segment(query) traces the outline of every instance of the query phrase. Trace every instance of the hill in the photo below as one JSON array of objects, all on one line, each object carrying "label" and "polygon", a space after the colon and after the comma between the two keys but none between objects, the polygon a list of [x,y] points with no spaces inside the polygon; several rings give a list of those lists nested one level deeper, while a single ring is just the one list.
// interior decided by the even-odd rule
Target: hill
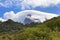
[{"label": "hill", "polygon": [[4,22],[0,22],[0,39],[3,40],[60,40],[60,16],[58,17],[56,17],[46,21],[42,23],[33,23],[35,22],[28,24],[24,25],[21,23],[15,22],[10,19],[9,20]]},{"label": "hill", "polygon": [[51,27],[51,30],[55,30],[53,29],[56,28],[60,31],[60,15],[59,17],[55,17],[51,19],[44,22],[43,24],[47,25],[50,29]]},{"label": "hill", "polygon": [[0,22],[0,34],[1,32],[5,33],[3,32],[7,33],[5,32],[10,32],[10,33],[14,31],[18,31],[19,30],[20,31],[23,27],[24,26],[20,23],[15,22],[10,19],[4,22]]}]

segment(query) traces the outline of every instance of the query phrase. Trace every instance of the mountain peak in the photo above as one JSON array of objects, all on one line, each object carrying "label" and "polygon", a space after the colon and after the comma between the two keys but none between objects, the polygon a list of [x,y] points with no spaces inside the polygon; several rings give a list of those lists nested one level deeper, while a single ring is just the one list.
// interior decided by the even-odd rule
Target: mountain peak
[{"label": "mountain peak", "polygon": [[[25,24],[25,23],[28,23],[28,24],[32,22],[38,22],[38,23],[42,23],[43,22],[46,21],[46,18],[48,20],[54,17],[56,17],[60,15],[54,14],[53,13],[46,13],[46,12],[42,12],[42,11],[36,11],[36,10],[25,10],[25,11],[22,11],[15,14],[15,13],[13,17],[11,17],[12,20],[16,22],[22,23]],[[10,14],[8,13],[9,16]],[[7,18],[10,19],[10,18]],[[11,14],[12,15],[12,14]],[[10,17],[10,16],[9,17]]]},{"label": "mountain peak", "polygon": [[[50,13],[43,12],[34,10],[24,10],[26,11],[19,12],[16,14],[16,18],[15,16],[13,20],[15,21],[20,22],[25,24],[26,23],[36,22],[41,23],[45,21],[46,21],[46,18],[48,20],[54,17],[57,17],[58,15]],[[16,19],[17,19],[18,20],[16,20]],[[15,20],[14,20],[14,19],[15,19]]]}]

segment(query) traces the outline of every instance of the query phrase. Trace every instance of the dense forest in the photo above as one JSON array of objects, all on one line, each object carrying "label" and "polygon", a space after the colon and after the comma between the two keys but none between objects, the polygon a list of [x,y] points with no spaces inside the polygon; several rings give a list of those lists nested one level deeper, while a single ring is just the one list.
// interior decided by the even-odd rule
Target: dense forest
[{"label": "dense forest", "polygon": [[0,40],[60,40],[60,16],[58,17],[56,17],[49,20],[44,21],[46,22],[40,23],[33,23],[24,25],[21,23],[15,22],[10,19],[8,21],[2,22],[0,20]]}]

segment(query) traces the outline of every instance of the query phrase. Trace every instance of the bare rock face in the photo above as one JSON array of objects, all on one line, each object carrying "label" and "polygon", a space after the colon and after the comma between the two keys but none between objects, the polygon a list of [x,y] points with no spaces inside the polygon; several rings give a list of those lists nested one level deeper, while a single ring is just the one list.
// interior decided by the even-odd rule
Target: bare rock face
[{"label": "bare rock face", "polygon": [[[29,24],[33,21],[30,19],[31,15],[29,14],[28,14],[24,21],[24,24]],[[28,17],[29,17],[30,18],[28,18]]]},{"label": "bare rock face", "polygon": [[33,15],[29,14],[28,14],[25,19],[24,22],[24,24],[29,24],[33,22],[36,23],[41,23],[41,21],[37,18],[32,18]]},{"label": "bare rock face", "polygon": [[24,23],[24,24],[28,24],[32,23],[32,20],[27,18],[25,18]]}]

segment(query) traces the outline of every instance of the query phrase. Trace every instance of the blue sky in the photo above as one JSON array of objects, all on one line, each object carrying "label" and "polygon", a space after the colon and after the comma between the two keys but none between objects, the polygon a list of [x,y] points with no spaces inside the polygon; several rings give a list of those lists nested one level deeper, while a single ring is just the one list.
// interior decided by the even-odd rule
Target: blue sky
[{"label": "blue sky", "polygon": [[[42,12],[54,13],[54,14],[57,14],[60,15],[60,1],[58,0],[57,1],[55,0],[55,1],[53,1],[53,3],[51,3],[51,0],[50,0],[45,3],[45,1],[41,1],[41,2],[43,2],[43,3],[38,3],[38,1],[40,1],[40,0],[32,0],[37,2],[33,2],[31,1],[31,3],[28,4],[28,2],[30,2],[30,1],[27,0],[24,1],[24,0],[16,0],[14,1],[14,0],[0,0],[0,17],[2,17],[2,19],[5,12],[14,11],[14,13],[20,12],[25,10],[38,10],[38,11],[42,11]],[[45,4],[48,6],[45,6]],[[35,3],[33,4],[33,3]],[[38,5],[38,4],[40,4]],[[56,1],[56,2],[55,1]],[[49,2],[49,3],[48,3]],[[37,4],[36,4],[37,3]]]}]

